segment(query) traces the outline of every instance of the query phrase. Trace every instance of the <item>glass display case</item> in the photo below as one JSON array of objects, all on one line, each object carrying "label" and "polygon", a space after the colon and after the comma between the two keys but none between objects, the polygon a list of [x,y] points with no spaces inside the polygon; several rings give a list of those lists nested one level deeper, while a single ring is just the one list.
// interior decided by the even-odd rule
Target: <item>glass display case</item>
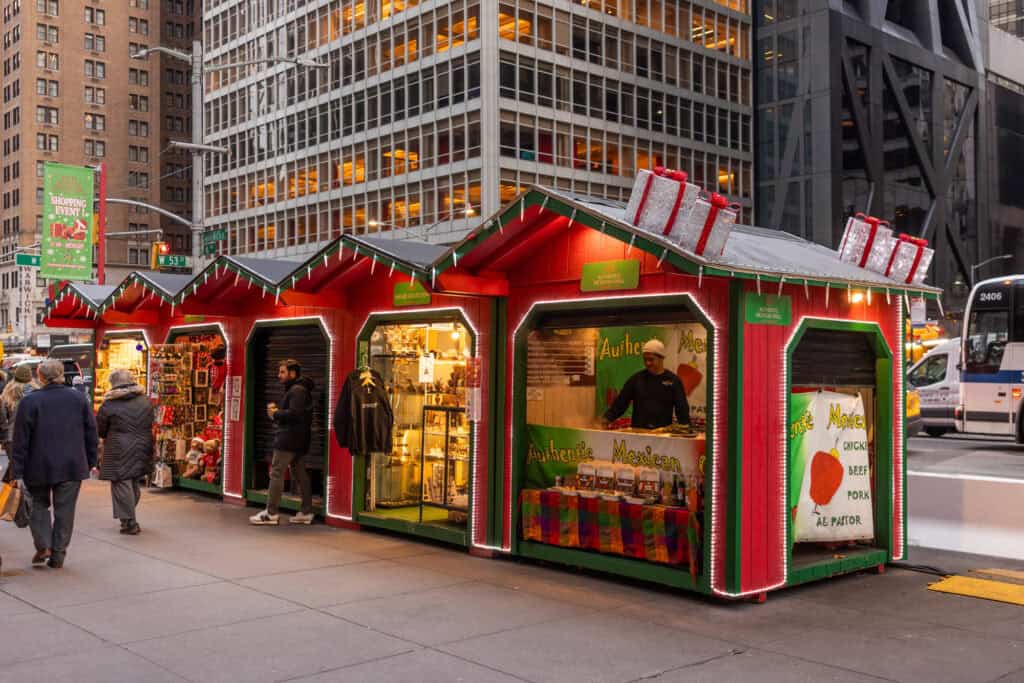
[{"label": "glass display case", "polygon": [[468,512],[469,466],[469,443],[470,433],[464,408],[447,406],[424,406],[423,411],[423,425],[421,455],[421,466],[423,470],[423,503],[445,509]]}]

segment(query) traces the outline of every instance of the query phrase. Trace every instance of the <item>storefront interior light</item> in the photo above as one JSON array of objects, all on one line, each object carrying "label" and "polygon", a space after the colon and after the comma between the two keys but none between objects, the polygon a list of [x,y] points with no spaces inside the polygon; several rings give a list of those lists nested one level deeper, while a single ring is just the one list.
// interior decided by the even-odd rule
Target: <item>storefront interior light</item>
[{"label": "storefront interior light", "polygon": [[862,292],[854,291],[851,297],[851,302],[856,305],[862,303],[864,300],[865,296]]}]

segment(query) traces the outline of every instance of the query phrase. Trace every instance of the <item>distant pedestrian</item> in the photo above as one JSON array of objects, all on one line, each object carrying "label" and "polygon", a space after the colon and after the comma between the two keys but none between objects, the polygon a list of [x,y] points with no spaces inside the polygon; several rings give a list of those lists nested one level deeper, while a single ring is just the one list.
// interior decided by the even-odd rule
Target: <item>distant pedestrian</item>
[{"label": "distant pedestrian", "polygon": [[250,517],[250,523],[257,525],[277,525],[279,521],[279,505],[283,490],[285,470],[290,467],[293,481],[298,481],[302,497],[300,512],[292,516],[289,521],[294,524],[310,524],[313,519],[311,486],[304,460],[311,443],[313,404],[312,391],[315,383],[309,378],[301,376],[301,365],[297,360],[289,359],[282,362],[279,367],[278,378],[285,388],[285,395],[279,407],[275,402],[267,405],[267,414],[276,426],[266,510]]},{"label": "distant pedestrian", "polygon": [[22,399],[36,388],[31,381],[31,369],[27,366],[21,366],[15,371],[13,379],[6,384],[0,395],[0,441],[5,452],[10,456],[11,450],[11,442],[17,409]]},{"label": "distant pedestrian", "polygon": [[37,374],[42,387],[23,398],[17,410],[12,442],[12,465],[14,478],[24,481],[32,500],[31,529],[36,549],[32,562],[36,566],[45,562],[52,568],[61,569],[72,536],[76,504],[82,481],[89,478],[90,470],[97,471],[97,429],[91,406],[82,394],[64,384],[63,363],[59,360],[46,360],[38,366]]},{"label": "distant pedestrian", "polygon": [[129,370],[118,369],[110,374],[111,390],[104,395],[104,401],[96,416],[98,434],[103,440],[103,449],[100,461],[100,479],[110,481],[114,518],[120,520],[122,534],[137,535],[141,530],[136,518],[136,509],[141,493],[140,480],[152,472],[154,462],[153,409],[143,386],[139,385]]}]

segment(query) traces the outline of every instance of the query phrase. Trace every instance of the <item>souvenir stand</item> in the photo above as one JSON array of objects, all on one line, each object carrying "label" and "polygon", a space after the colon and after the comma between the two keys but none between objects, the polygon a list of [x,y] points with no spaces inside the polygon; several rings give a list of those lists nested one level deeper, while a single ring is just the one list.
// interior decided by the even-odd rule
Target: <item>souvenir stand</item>
[{"label": "souvenir stand", "polygon": [[[355,391],[375,391],[390,413],[386,425],[391,447],[377,452],[355,452],[354,444],[342,450],[332,439],[329,480],[333,482],[328,521],[352,521],[360,525],[418,535],[466,546],[472,536],[481,544],[486,544],[486,525],[481,521],[487,497],[482,487],[488,480],[490,431],[490,356],[497,298],[506,288],[453,274],[434,278],[429,266],[448,252],[445,247],[412,241],[361,236],[344,236],[328,245],[293,274],[283,297],[326,306],[339,312],[333,333],[338,350],[337,386],[331,396],[346,395],[345,382]],[[343,411],[334,416],[346,431],[357,418]]]},{"label": "souvenir stand", "polygon": [[[333,345],[330,332],[338,311],[306,305],[302,297],[286,292],[285,282],[298,266],[297,262],[243,257],[220,256],[195,276],[175,299],[176,310],[194,324],[189,333],[203,335],[210,331],[202,326],[216,320],[225,341],[227,370],[224,376],[222,396],[213,396],[223,407],[221,412],[223,433],[221,475],[225,501],[265,505],[274,428],[266,414],[266,403],[280,401],[284,390],[277,380],[278,363],[293,356],[303,364],[304,374],[314,379],[314,401],[313,442],[306,458],[314,488],[314,510],[322,515],[327,505],[324,476],[327,455],[329,407],[333,406]],[[283,509],[298,509],[300,500],[288,481],[281,505]],[[207,390],[205,397],[209,419],[211,393]],[[210,376],[199,376],[200,382],[210,383]],[[197,388],[193,373],[193,398]]]},{"label": "souvenir stand", "polygon": [[[730,598],[766,595],[767,591],[834,574],[883,565],[906,555],[906,519],[901,338],[906,296],[937,296],[933,288],[894,280],[840,260],[832,250],[777,231],[735,226],[722,254],[699,256],[658,234],[633,226],[621,205],[532,188],[429,267],[436,276],[459,275],[505,283],[508,288],[504,382],[503,438],[494,445],[501,465],[493,469],[490,543],[512,554],[608,572]],[[642,346],[653,338],[663,343],[666,371],[678,377],[687,397],[690,427],[675,424],[659,429],[631,428],[611,406],[633,372],[643,376]]]}]

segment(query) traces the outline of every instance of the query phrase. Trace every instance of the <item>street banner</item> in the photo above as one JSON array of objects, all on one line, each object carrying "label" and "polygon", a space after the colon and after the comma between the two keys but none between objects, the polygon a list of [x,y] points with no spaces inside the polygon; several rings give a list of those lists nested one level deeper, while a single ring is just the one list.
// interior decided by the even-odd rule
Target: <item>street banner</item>
[{"label": "street banner", "polygon": [[871,477],[870,473],[867,428],[862,397],[844,394],[820,391],[791,394],[790,399],[790,454],[788,492],[794,542],[847,541],[874,538]]},{"label": "street banner", "polygon": [[93,265],[93,187],[94,173],[92,169],[48,162],[44,166],[43,221],[42,231],[40,277],[45,279],[66,280],[91,280]]},{"label": "street banner", "polygon": [[[684,386],[689,404],[691,423],[698,428],[702,427],[706,419],[707,397],[707,335],[704,326],[698,323],[687,323],[670,326],[639,326],[599,328],[596,353],[596,381],[595,404],[596,416],[601,416],[610,406],[626,381],[634,374],[643,369],[642,347],[648,340],[655,339],[662,341],[666,348],[665,369],[678,375]],[[624,418],[631,417],[631,410],[626,411]]]},{"label": "street banner", "polygon": [[669,475],[675,474],[687,477],[699,477],[702,473],[700,460],[705,453],[705,439],[578,428],[567,428],[527,424],[528,439],[526,465],[526,484],[528,488],[545,488],[553,484],[556,476],[568,477],[576,474],[578,463],[598,460],[638,467],[654,468]]}]

